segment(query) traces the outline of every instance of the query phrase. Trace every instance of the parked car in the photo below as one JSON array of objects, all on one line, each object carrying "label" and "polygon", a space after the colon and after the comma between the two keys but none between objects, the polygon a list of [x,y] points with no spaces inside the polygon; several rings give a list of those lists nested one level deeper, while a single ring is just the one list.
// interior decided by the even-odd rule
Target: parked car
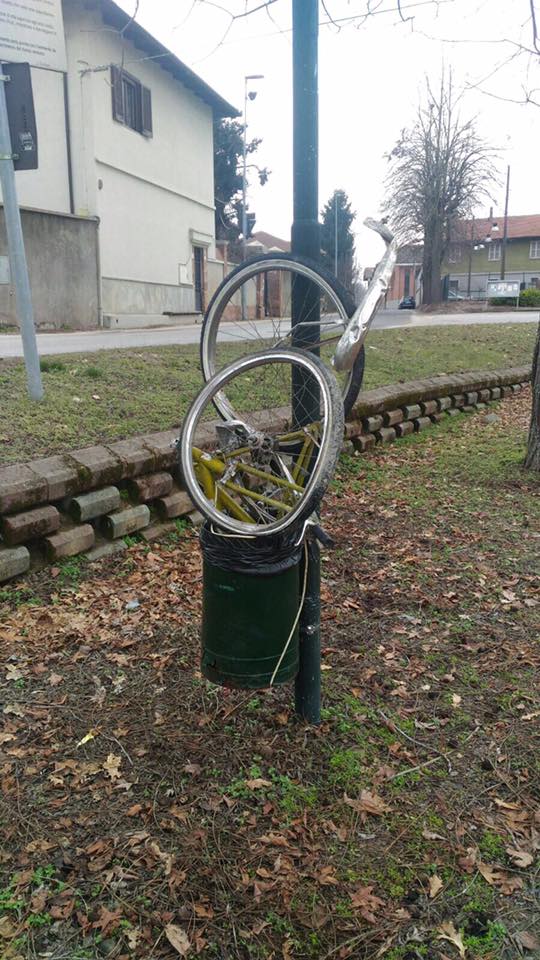
[{"label": "parked car", "polygon": [[414,310],[416,307],[416,299],[412,296],[408,296],[403,298],[399,304],[399,309],[410,309]]}]

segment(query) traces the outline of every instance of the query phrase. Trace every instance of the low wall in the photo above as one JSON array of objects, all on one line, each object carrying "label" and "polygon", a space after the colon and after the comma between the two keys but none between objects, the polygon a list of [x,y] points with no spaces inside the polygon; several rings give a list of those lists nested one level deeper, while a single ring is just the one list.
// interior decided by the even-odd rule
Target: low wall
[{"label": "low wall", "polygon": [[[80,330],[97,328],[99,324],[98,277],[98,231],[99,221],[95,218],[87,218],[30,209],[21,209],[23,233],[28,264],[36,328],[43,330],[64,329]],[[0,326],[18,326],[13,283],[0,283]],[[8,257],[4,208],[0,206],[0,256]]]},{"label": "low wall", "polygon": [[[0,467],[0,583],[40,566],[79,554],[94,560],[126,548],[126,537],[138,533],[149,541],[174,529],[176,519],[190,515],[194,510],[189,498],[177,483],[175,445],[179,432],[178,428],[124,441],[82,449],[24,464]],[[383,387],[362,393],[346,426],[344,448],[364,452],[379,443],[386,443],[420,430],[430,428],[444,417],[483,409],[488,403],[508,397],[521,390],[531,379],[531,367],[518,367],[504,370],[441,376]],[[261,414],[261,423],[270,416],[279,417],[278,410]]]}]

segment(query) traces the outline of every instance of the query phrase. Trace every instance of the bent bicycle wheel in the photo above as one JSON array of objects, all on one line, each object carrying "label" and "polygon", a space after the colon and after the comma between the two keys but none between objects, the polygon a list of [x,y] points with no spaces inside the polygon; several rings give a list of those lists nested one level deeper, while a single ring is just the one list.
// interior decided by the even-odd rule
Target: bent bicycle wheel
[{"label": "bent bicycle wheel", "polygon": [[[185,418],[179,443],[180,467],[185,486],[194,504],[218,529],[239,536],[262,536],[275,534],[307,519],[319,503],[333,474],[342,444],[344,427],[343,403],[336,380],[320,359],[307,351],[290,349],[276,349],[236,360],[206,384],[195,399]],[[225,390],[239,413],[235,419],[216,422],[214,409]]]},{"label": "bent bicycle wheel", "polygon": [[[242,263],[223,280],[211,300],[204,318],[201,336],[201,364],[205,380],[210,380],[215,374],[238,358],[275,347],[300,347],[319,354],[325,363],[330,367],[334,348],[355,308],[354,300],[336,278],[322,267],[306,259],[284,253],[270,253]],[[357,398],[362,383],[364,367],[364,352],[363,347],[350,370],[336,374],[347,416]],[[216,409],[225,420],[236,416],[233,403],[225,390],[216,400]],[[292,332],[291,325],[294,299],[296,311],[301,313],[302,324]]]}]

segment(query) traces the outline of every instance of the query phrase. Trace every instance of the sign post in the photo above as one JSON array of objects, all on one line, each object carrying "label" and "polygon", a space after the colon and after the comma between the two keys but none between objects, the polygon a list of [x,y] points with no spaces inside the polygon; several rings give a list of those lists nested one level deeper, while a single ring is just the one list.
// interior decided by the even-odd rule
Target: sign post
[{"label": "sign post", "polygon": [[503,298],[516,298],[516,307],[519,307],[520,285],[519,281],[492,280],[488,280],[487,285],[487,295],[488,299]]},{"label": "sign post", "polygon": [[11,79],[0,66],[0,181],[2,190],[11,272],[16,293],[17,309],[19,317],[27,377],[28,392],[31,399],[38,401],[44,398],[36,336],[28,270],[25,252],[20,212],[17,197],[12,147],[5,86]]}]

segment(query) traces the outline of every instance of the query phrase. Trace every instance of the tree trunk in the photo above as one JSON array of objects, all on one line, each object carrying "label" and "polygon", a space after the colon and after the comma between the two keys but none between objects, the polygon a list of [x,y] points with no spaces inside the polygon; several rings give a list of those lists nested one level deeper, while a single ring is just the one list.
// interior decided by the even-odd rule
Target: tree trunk
[{"label": "tree trunk", "polygon": [[441,258],[442,244],[441,229],[439,223],[432,223],[425,234],[424,243],[423,266],[423,304],[439,304],[442,298],[441,283]]},{"label": "tree trunk", "polygon": [[525,463],[525,468],[535,471],[540,473],[540,323],[539,325],[533,358],[532,377],[531,385],[532,387],[532,407],[531,420],[528,441],[528,448]]}]

